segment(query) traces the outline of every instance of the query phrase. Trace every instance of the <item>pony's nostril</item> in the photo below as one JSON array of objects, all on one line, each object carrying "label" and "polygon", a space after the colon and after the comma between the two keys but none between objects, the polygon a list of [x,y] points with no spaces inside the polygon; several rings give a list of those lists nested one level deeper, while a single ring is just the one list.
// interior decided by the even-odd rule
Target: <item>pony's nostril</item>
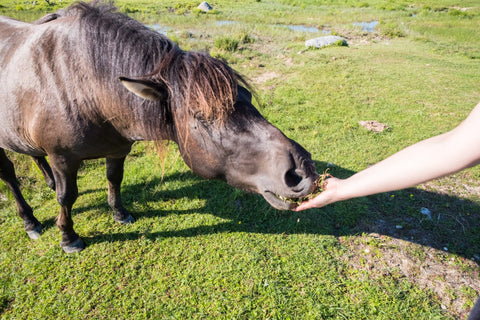
[{"label": "pony's nostril", "polygon": [[286,172],[285,177],[284,177],[286,185],[291,188],[296,186],[301,182],[303,178],[297,174],[295,169],[293,168]]}]

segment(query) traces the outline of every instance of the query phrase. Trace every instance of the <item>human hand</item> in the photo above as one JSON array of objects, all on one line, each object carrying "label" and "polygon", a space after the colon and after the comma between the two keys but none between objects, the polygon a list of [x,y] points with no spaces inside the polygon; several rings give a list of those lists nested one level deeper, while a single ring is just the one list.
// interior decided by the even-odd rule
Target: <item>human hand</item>
[{"label": "human hand", "polygon": [[327,205],[334,202],[338,201],[337,197],[337,193],[338,187],[342,180],[334,177],[332,177],[325,180],[323,185],[324,191],[314,198],[307,201],[303,202],[293,210],[300,211],[312,208],[319,208]]}]

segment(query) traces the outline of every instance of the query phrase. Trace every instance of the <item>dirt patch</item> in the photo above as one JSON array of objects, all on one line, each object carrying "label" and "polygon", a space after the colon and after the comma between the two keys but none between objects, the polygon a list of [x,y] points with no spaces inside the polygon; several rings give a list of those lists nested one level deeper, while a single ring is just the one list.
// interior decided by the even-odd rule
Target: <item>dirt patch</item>
[{"label": "dirt patch", "polygon": [[[295,64],[295,63],[292,57],[286,56],[282,54],[281,54],[276,57],[276,58],[281,60],[283,61],[285,66],[294,66]],[[303,62],[298,65],[304,65],[304,62]]]},{"label": "dirt patch", "polygon": [[463,7],[453,6],[449,8],[465,12],[466,11],[473,9],[473,7]]},{"label": "dirt patch", "polygon": [[389,128],[387,125],[377,121],[371,120],[373,121],[359,121],[358,124],[363,127],[370,131],[379,133],[389,129]]},{"label": "dirt patch", "polygon": [[340,242],[347,247],[349,253],[344,260],[354,269],[367,271],[368,277],[375,278],[386,276],[394,273],[396,278],[405,278],[418,286],[429,290],[438,296],[442,309],[458,318],[464,318],[468,315],[470,308],[467,303],[475,293],[480,294],[480,278],[478,272],[478,266],[471,260],[455,256],[443,251],[402,240],[393,238],[375,233],[371,233],[360,237],[340,237]]},{"label": "dirt patch", "polygon": [[339,28],[334,31],[347,40],[349,46],[359,46],[370,45],[373,43],[384,42],[389,40],[389,38],[383,35],[378,32],[367,32],[349,29],[343,29]]},{"label": "dirt patch", "polygon": [[252,79],[256,83],[264,83],[268,81],[269,80],[274,79],[279,77],[279,74],[274,71],[268,71]]}]

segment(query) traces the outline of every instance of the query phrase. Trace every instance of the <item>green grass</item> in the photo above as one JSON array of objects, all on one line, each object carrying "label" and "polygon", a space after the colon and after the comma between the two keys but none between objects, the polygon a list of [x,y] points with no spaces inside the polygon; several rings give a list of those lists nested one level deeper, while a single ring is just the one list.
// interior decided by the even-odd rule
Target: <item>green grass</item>
[{"label": "green grass", "polygon": [[[347,201],[302,213],[282,212],[272,209],[261,197],[236,190],[221,182],[199,179],[185,166],[173,144],[163,172],[157,156],[144,144],[137,144],[127,160],[123,190],[124,203],[137,219],[134,225],[122,226],[114,223],[107,202],[104,160],[86,161],[79,173],[80,196],[74,207],[75,228],[89,246],[81,254],[65,255],[59,247],[60,236],[54,222],[59,209],[54,196],[29,158],[13,155],[24,194],[46,231],[38,241],[28,240],[7,187],[0,183],[0,316],[5,319],[67,318],[72,319],[214,319],[464,319],[479,293],[480,226],[479,167],[411,189]],[[117,1],[120,10],[146,23],[169,27],[169,34],[184,50],[203,50],[228,61],[235,69],[250,78],[260,97],[259,109],[266,118],[311,152],[319,170],[344,178],[411,144],[455,127],[480,100],[480,37],[478,30],[480,11],[478,1],[427,0],[418,2],[373,0],[290,1],[286,0],[236,1],[224,0],[210,3],[216,11],[211,14],[198,13],[194,1]],[[46,2],[1,1],[0,13],[30,21],[72,2],[61,0],[50,6]],[[289,30],[283,25],[301,25],[328,30],[347,39],[349,46],[306,50],[304,41],[323,34]],[[362,120],[378,120],[391,128],[384,133],[371,133],[356,123]],[[379,21],[374,33],[365,33],[352,22]],[[422,206],[431,209],[433,221],[420,214]],[[222,25],[216,21],[233,21]]]}]

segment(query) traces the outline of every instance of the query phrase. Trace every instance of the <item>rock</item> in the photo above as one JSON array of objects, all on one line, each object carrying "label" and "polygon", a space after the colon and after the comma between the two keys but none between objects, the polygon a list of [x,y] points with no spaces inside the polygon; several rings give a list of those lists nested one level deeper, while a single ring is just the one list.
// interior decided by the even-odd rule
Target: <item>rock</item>
[{"label": "rock", "polygon": [[208,12],[214,9],[205,1],[201,3],[197,8],[202,11],[204,12]]},{"label": "rock", "polygon": [[346,46],[348,45],[345,39],[341,37],[337,36],[329,35],[331,36],[325,36],[308,40],[305,43],[306,47],[313,47],[320,48],[331,45],[338,44],[343,45],[341,46]]},{"label": "rock", "polygon": [[420,212],[424,215],[430,220],[432,220],[431,212],[428,208],[422,207],[420,210]]}]

